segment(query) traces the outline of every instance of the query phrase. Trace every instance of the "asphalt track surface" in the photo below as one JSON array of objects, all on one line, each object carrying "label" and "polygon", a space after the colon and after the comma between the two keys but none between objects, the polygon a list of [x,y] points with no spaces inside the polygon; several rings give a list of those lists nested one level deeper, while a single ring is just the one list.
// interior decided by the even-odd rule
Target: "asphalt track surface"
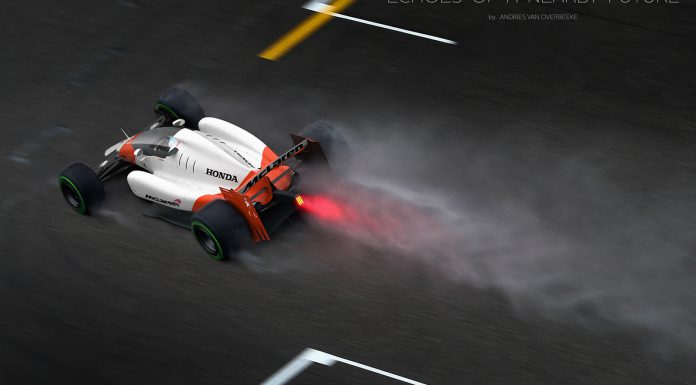
[{"label": "asphalt track surface", "polygon": [[[359,0],[345,14],[456,40],[455,46],[335,19],[275,63],[255,56],[310,14],[299,1],[143,1],[3,2],[0,72],[3,167],[0,300],[0,384],[259,384],[307,346],[429,384],[696,384],[694,224],[696,217],[696,156],[693,4],[581,7],[577,22],[489,22],[488,14],[511,10],[471,4],[401,5]],[[109,201],[103,213],[90,219],[77,215],[64,205],[56,185],[56,174],[72,160],[97,164],[104,149],[121,138],[120,127],[132,132],[151,121],[154,97],[174,83],[188,86],[210,114],[233,121],[280,149],[290,144],[286,135],[319,118],[334,122],[351,136],[361,174],[413,193],[427,201],[444,193],[456,197],[452,212],[477,211],[468,217],[469,224],[500,216],[499,207],[516,207],[502,215],[528,231],[521,239],[547,228],[570,249],[557,263],[552,252],[533,258],[544,242],[528,244],[512,236],[508,245],[487,250],[486,236],[466,238],[492,274],[447,274],[451,262],[475,258],[458,241],[469,233],[456,233],[446,261],[415,254],[442,252],[440,246],[409,253],[380,241],[379,234],[352,236],[304,221],[288,227],[241,262],[222,264],[206,259],[188,232],[139,214],[146,204],[129,195],[123,182],[107,186]],[[340,364],[331,367],[311,366],[291,384],[397,384],[394,380]],[[626,292],[612,300],[564,301],[595,289],[614,293],[619,286]],[[521,277],[497,268],[520,257],[522,262],[509,269],[529,273]],[[532,5],[514,11],[551,13],[558,9]],[[555,277],[546,289],[537,290],[534,282]],[[478,233],[497,234],[492,225]]]}]

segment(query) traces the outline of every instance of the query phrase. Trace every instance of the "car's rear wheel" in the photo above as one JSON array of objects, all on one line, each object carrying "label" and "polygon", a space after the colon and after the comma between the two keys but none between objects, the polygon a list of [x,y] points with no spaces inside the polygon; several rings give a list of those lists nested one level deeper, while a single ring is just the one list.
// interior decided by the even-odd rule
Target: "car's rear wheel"
[{"label": "car's rear wheel", "polygon": [[60,174],[58,178],[59,186],[64,197],[69,206],[79,213],[84,215],[93,213],[98,206],[102,203],[105,193],[103,186],[95,172],[88,166],[84,163],[76,162],[66,167]]},{"label": "car's rear wheel", "polygon": [[198,122],[206,116],[199,102],[187,91],[179,87],[172,87],[160,95],[155,106],[155,113],[164,120],[161,125],[166,126],[171,125],[172,122],[178,119],[183,119],[185,122],[184,126],[191,129],[198,129]]},{"label": "car's rear wheel", "polygon": [[234,259],[237,254],[250,244],[251,238],[247,223],[234,207],[222,199],[212,201],[192,215],[191,229],[194,236],[204,251],[212,258],[219,261]]},{"label": "car's rear wheel", "polygon": [[324,121],[317,121],[306,127],[299,135],[315,141],[318,141],[330,166],[333,171],[341,171],[345,169],[349,159],[349,148],[346,140],[339,130],[329,123]]}]

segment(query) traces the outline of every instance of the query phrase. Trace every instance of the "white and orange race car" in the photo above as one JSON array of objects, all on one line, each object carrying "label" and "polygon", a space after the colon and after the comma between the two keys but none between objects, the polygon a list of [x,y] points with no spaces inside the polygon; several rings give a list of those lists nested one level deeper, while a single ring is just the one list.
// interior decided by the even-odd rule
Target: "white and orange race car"
[{"label": "white and orange race car", "polygon": [[212,117],[206,117],[200,105],[191,94],[180,88],[171,88],[158,98],[155,108],[158,119],[149,129],[131,136],[107,149],[104,160],[95,171],[84,163],[72,163],[59,174],[59,184],[66,202],[80,214],[95,213],[105,196],[103,182],[117,174],[128,171],[127,182],[134,195],[154,203],[147,215],[161,218],[190,229],[206,253],[217,260],[229,259],[252,242],[268,241],[270,233],[289,217],[303,201],[297,190],[299,179],[299,163],[326,164],[330,161],[329,154],[344,151],[346,147],[345,140],[334,127],[325,122],[315,122],[298,135],[291,135],[294,146],[279,156],[255,136],[234,124]]}]

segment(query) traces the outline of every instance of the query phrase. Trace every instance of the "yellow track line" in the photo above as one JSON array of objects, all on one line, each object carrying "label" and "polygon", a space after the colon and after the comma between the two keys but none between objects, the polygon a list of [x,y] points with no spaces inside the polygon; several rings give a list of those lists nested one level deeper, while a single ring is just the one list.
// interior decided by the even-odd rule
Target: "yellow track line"
[{"label": "yellow track line", "polygon": [[[318,12],[306,19],[258,55],[260,57],[270,60],[277,60],[286,53],[333,18],[329,13]],[[356,0],[336,0],[330,5],[326,5],[326,10],[337,13],[342,11]]]}]

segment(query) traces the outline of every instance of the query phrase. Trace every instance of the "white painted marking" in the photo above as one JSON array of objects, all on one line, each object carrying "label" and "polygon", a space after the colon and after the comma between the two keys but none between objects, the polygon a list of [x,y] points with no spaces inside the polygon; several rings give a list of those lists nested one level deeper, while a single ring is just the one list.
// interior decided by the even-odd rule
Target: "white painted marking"
[{"label": "white painted marking", "polygon": [[312,0],[303,5],[303,8],[316,12],[324,13],[326,12],[330,12],[329,9],[334,8],[327,4],[320,1]]},{"label": "white painted marking", "polygon": [[333,365],[334,361],[323,360],[315,354],[316,350],[308,348],[296,357],[261,384],[262,385],[283,385],[296,376],[314,362],[323,364],[328,366]]},{"label": "white painted marking", "polygon": [[325,365],[330,366],[337,362],[341,362],[353,366],[366,370],[407,383],[414,385],[427,385],[419,382],[391,373],[339,357],[309,348],[307,348],[300,354],[266,380],[260,385],[283,385],[295,377],[313,363],[319,363]]},{"label": "white painted marking", "polygon": [[449,44],[456,45],[456,41],[451,40],[435,36],[404,29],[366,20],[337,13],[330,11],[332,7],[319,1],[310,1],[302,7],[315,12],[328,14],[336,18],[340,18],[365,24],[377,27],[399,32],[432,40]]}]

